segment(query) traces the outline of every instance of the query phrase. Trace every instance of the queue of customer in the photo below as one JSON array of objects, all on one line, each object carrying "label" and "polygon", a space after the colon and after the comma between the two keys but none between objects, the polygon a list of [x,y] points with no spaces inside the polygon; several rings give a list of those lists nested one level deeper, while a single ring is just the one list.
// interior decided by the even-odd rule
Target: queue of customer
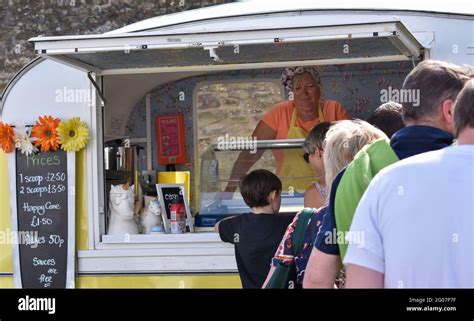
[{"label": "queue of customer", "polygon": [[[299,253],[295,253],[293,246],[298,221],[302,214],[298,213],[292,220],[273,210],[272,217],[282,216],[279,225],[271,232],[267,229],[255,228],[256,235],[238,235],[244,236],[235,247],[239,272],[245,287],[265,287],[279,272],[279,266],[294,266],[296,287],[310,288],[355,287],[421,288],[438,287],[474,287],[474,223],[474,205],[472,198],[474,190],[474,82],[471,75],[458,66],[444,62],[427,60],[417,65],[404,80],[403,89],[420,91],[419,107],[407,102],[400,104],[393,102],[380,106],[368,120],[371,124],[361,120],[342,120],[351,118],[338,102],[322,100],[319,77],[313,68],[302,67],[287,69],[283,75],[284,84],[294,90],[295,100],[277,104],[260,122],[254,132],[258,139],[306,138],[302,151],[276,154],[276,175],[281,177],[310,170],[315,182],[306,188],[304,206],[314,208],[301,236],[304,241]],[[232,177],[241,183],[253,173],[243,176],[262,154],[253,156],[242,151],[233,169]],[[245,279],[258,260],[260,265],[259,280],[250,285]],[[264,191],[262,206],[268,206],[282,188]],[[217,227],[223,241],[229,242],[229,234],[239,229],[222,228],[236,218]],[[262,245],[260,261],[255,251],[245,259],[245,246],[254,249]],[[262,192],[258,180],[251,181],[246,182]],[[236,187],[229,183],[227,191],[234,192]],[[238,227],[243,228],[243,219],[239,219]]]}]

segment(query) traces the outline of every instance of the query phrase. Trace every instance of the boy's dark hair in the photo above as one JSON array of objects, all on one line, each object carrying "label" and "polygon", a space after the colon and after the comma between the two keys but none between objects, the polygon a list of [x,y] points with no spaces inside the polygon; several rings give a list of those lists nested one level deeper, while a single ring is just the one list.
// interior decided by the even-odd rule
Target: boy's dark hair
[{"label": "boy's dark hair", "polygon": [[474,127],[474,79],[470,79],[464,86],[457,98],[454,109],[454,136],[457,138],[460,132],[467,127]]},{"label": "boy's dark hair", "polygon": [[405,127],[402,117],[402,105],[396,102],[388,102],[379,106],[367,120],[367,122],[383,131],[389,138],[396,132],[401,128]]},{"label": "boy's dark hair", "polygon": [[412,102],[403,102],[402,116],[405,123],[410,120],[415,121],[426,118],[436,117],[440,111],[439,107],[442,102],[448,99],[454,100],[463,87],[465,82],[470,78],[468,73],[460,67],[443,61],[425,60],[417,65],[407,76],[403,84],[403,89],[408,90],[419,90],[419,106],[414,106]]},{"label": "boy's dark hair", "polygon": [[311,154],[315,152],[317,148],[323,150],[323,143],[325,139],[326,134],[330,128],[335,122],[322,122],[315,126],[310,132],[307,136],[303,145],[303,150],[304,148],[305,153]]},{"label": "boy's dark hair", "polygon": [[256,207],[260,207],[264,206],[269,205],[268,198],[272,191],[278,191],[279,194],[282,189],[282,184],[280,180],[276,175],[269,171],[262,169],[258,169],[260,170],[255,170],[242,177],[240,180],[239,185],[242,196],[246,204],[251,208]]}]

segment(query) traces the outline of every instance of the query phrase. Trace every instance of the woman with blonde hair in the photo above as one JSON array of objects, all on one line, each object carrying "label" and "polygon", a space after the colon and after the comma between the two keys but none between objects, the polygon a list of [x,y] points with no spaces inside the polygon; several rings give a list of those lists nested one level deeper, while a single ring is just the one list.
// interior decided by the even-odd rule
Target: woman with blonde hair
[{"label": "woman with blonde hair", "polygon": [[351,120],[340,121],[327,132],[323,147],[325,151],[323,155],[323,159],[325,166],[325,176],[327,187],[327,191],[331,191],[331,187],[334,180],[341,170],[349,164],[360,149],[366,145],[370,144],[380,139],[388,139],[385,133],[379,129],[362,120],[357,119],[350,121]]},{"label": "woman with blonde hair", "polygon": [[[380,139],[388,139],[388,137],[380,130],[362,120],[345,120],[335,122],[327,132],[323,144],[324,154],[323,158],[324,162],[327,191],[330,191],[333,182],[338,173],[342,170],[349,164],[360,149]],[[301,249],[298,253],[294,253],[293,241],[301,212],[296,215],[293,221],[288,227],[282,240],[272,260],[272,265],[263,287],[264,288],[271,279],[278,265],[288,265],[295,264],[296,268],[296,287],[302,287],[305,269],[313,247],[313,243],[324,215],[331,205],[331,199],[329,199],[329,205],[313,211],[304,231],[304,240]]]}]

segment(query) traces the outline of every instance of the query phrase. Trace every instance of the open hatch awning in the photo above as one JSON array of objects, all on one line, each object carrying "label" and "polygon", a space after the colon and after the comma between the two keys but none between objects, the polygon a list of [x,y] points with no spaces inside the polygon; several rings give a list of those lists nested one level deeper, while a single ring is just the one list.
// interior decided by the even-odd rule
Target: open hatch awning
[{"label": "open hatch awning", "polygon": [[365,24],[352,24],[315,27],[191,34],[165,34],[156,31],[150,32],[77,36],[37,37],[29,40],[35,44],[35,51],[38,55],[57,60],[100,75],[179,71],[218,70],[303,65],[339,64],[366,62],[410,60],[420,60],[423,53],[423,47],[401,22],[394,21]]}]

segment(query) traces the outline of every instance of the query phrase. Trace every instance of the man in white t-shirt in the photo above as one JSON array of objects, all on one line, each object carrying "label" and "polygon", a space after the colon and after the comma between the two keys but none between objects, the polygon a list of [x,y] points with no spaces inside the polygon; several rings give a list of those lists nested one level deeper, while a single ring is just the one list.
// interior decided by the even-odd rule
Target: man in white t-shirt
[{"label": "man in white t-shirt", "polygon": [[384,169],[373,179],[358,205],[351,227],[350,235],[357,235],[358,244],[351,244],[343,262],[348,265],[346,287],[351,288],[474,288],[474,80],[470,80],[466,84],[457,99],[454,109],[454,133],[459,145],[410,157]]}]

